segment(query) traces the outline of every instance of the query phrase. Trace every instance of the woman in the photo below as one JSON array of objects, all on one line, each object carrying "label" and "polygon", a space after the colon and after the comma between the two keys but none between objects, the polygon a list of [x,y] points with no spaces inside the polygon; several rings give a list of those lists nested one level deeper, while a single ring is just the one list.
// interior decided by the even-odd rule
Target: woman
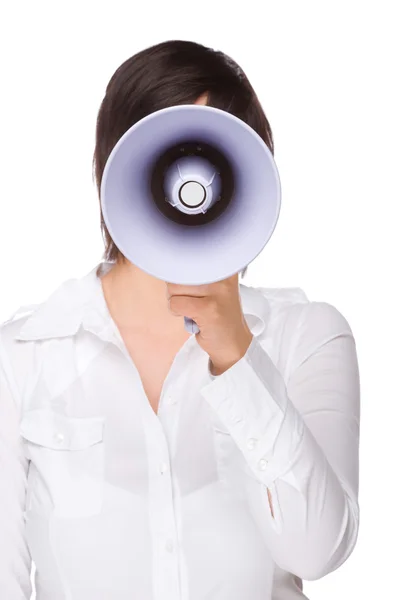
[{"label": "woman", "polygon": [[[315,580],[338,568],[354,550],[358,531],[359,374],[354,336],[344,316],[329,303],[310,301],[299,288],[272,289],[239,285],[237,275],[211,285],[187,287],[169,284],[147,274],[122,257],[102,221],[106,245],[104,260],[84,277],[67,281],[42,304],[21,311],[1,326],[0,419],[1,510],[0,515],[1,560],[0,565],[1,597],[10,600],[31,598],[30,567],[34,559],[37,600],[267,600],[303,599],[302,580]],[[132,124],[155,110],[178,104],[203,103],[231,112],[250,125],[273,151],[272,132],[256,95],[242,70],[225,54],[187,41],[170,41],[148,48],[125,61],[111,78],[98,114],[94,165],[98,191],[107,158],[116,142]],[[183,315],[193,317],[202,331],[191,335],[184,329]]]}]

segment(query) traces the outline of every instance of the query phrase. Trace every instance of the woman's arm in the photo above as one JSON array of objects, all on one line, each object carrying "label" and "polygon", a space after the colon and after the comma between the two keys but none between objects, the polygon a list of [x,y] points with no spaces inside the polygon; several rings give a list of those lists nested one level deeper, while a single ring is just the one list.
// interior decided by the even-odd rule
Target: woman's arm
[{"label": "woman's arm", "polygon": [[31,570],[31,559],[24,535],[25,524],[24,517],[28,461],[23,455],[22,443],[19,433],[19,411],[15,396],[17,390],[13,380],[9,362],[2,344],[0,327],[0,597],[9,600],[27,600],[31,599],[32,589],[30,576]]},{"label": "woman's arm", "polygon": [[253,339],[245,355],[231,367],[202,388],[202,394],[225,424],[244,456],[254,476],[252,494],[259,525],[266,539],[273,558],[280,567],[304,579],[311,580],[320,578],[338,567],[348,558],[356,543],[359,523],[358,495],[358,462],[360,399],[359,374],[355,342],[348,323],[338,310],[328,303],[312,302],[304,305],[301,318],[287,384],[257,339]]}]

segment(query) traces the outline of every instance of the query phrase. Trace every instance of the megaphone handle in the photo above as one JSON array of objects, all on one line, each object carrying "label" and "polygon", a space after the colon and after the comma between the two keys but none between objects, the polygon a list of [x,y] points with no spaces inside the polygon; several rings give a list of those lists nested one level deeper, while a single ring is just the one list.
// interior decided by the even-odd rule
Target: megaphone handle
[{"label": "megaphone handle", "polygon": [[192,333],[196,334],[200,331],[195,321],[190,318],[186,317],[184,317],[184,325],[187,332]]}]

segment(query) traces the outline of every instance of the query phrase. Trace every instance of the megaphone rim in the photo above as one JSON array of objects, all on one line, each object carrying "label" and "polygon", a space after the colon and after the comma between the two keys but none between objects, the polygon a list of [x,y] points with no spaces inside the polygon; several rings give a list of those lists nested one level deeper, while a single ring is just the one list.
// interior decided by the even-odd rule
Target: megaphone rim
[{"label": "megaphone rim", "polygon": [[[253,257],[251,263],[260,254],[269,241],[273,234],[278,222],[281,210],[281,183],[279,174],[275,160],[272,153],[265,142],[255,130],[242,120],[234,115],[224,110],[214,107],[206,105],[188,104],[180,104],[160,109],[152,112],[135,123],[122,135],[113,148],[108,158],[105,166],[103,172],[100,191],[100,199],[103,217],[112,240],[114,240],[113,229],[107,214],[107,210],[105,202],[105,189],[108,172],[112,165],[113,159],[119,149],[134,132],[142,126],[148,124],[148,122],[166,114],[184,110],[190,112],[212,112],[227,120],[229,120],[247,131],[259,143],[269,156],[271,166],[274,174],[277,190],[276,209],[273,226],[268,236],[259,248],[258,252]],[[224,274],[220,279],[224,279],[235,274],[249,265],[244,260],[242,264],[229,275]],[[148,269],[136,262],[137,266],[148,274],[160,278],[159,273]],[[128,254],[120,244],[116,246],[126,257]],[[183,285],[200,285],[205,282],[197,282],[183,283]],[[170,283],[175,283],[171,279]]]}]

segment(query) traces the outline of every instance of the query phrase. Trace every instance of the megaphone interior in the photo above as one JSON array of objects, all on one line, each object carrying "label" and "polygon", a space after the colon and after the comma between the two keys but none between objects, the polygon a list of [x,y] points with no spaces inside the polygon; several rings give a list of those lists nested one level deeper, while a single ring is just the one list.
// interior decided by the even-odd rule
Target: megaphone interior
[{"label": "megaphone interior", "polygon": [[[281,202],[281,187],[277,168],[271,152],[260,136],[248,125],[230,113],[210,106],[191,104],[173,106],[153,112],[136,123],[119,139],[110,154],[103,172],[100,193],[103,218],[111,237],[118,248],[127,259],[149,274],[165,281],[185,285],[202,285],[222,280],[244,269],[261,251],[270,239],[278,220]],[[192,333],[198,333],[198,328],[192,320],[185,317],[185,328]]]}]

